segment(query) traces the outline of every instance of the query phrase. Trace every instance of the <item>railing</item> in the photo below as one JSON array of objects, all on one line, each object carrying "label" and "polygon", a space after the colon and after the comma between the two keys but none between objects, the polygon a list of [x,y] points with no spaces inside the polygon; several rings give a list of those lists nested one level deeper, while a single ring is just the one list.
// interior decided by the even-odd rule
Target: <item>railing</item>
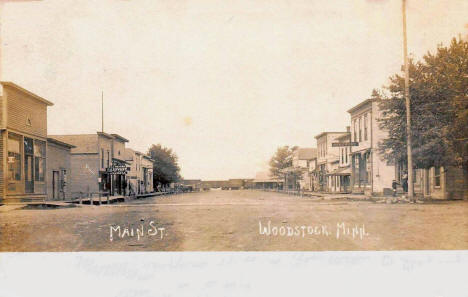
[{"label": "railing", "polygon": [[97,196],[96,197],[100,206],[102,203],[102,198],[103,196],[106,197],[106,201],[108,205],[110,202],[110,193],[108,192],[91,192],[89,191],[85,192],[81,191],[79,192],[72,192],[72,195],[75,196],[75,194],[78,194],[78,198],[74,198],[73,200],[79,200],[79,204],[83,204],[83,199],[89,199],[89,204],[92,205],[93,205],[93,196]]}]

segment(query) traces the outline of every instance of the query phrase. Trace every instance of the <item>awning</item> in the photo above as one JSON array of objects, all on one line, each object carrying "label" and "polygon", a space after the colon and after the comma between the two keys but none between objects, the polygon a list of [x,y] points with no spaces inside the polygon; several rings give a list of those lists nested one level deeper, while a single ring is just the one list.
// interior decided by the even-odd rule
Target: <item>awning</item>
[{"label": "awning", "polygon": [[351,175],[351,171],[350,167],[341,167],[343,168],[338,168],[329,173],[325,174],[328,176],[333,175],[340,176],[344,176]]}]

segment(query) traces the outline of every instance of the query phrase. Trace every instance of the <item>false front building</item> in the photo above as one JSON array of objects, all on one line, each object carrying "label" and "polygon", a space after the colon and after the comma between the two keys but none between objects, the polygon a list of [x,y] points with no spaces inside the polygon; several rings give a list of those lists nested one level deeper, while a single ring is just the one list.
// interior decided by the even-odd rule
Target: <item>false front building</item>
[{"label": "false front building", "polygon": [[379,127],[378,119],[381,117],[381,112],[379,107],[380,99],[367,99],[347,111],[351,117],[351,141],[358,144],[352,147],[351,160],[351,190],[355,193],[362,193],[370,195],[380,195],[386,193],[391,193],[392,182],[395,177],[395,166],[387,163],[378,152],[378,143],[388,136],[388,132]]},{"label": "false front building", "polygon": [[116,195],[126,195],[128,163],[125,160],[125,143],[129,141],[117,134],[109,134],[102,132],[98,132],[94,134],[66,135],[54,135],[50,137],[62,142],[71,144],[76,147],[71,149],[71,169],[72,173],[70,177],[71,189],[73,197],[77,197],[85,193],[108,193],[113,196]]},{"label": "false front building", "polygon": [[47,195],[47,184],[46,169],[47,155],[46,151],[47,141],[47,107],[53,105],[51,102],[11,82],[1,82],[3,92],[0,98],[0,203],[11,203],[37,201],[44,201]]}]

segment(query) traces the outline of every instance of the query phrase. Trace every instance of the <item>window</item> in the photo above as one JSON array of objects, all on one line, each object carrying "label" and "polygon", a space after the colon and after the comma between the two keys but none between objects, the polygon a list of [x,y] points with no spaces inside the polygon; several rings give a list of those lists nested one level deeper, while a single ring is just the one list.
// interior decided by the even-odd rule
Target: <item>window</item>
[{"label": "window", "polygon": [[361,118],[363,117],[359,117],[359,142],[363,141],[362,140],[362,129]]},{"label": "window", "polygon": [[368,119],[367,112],[364,116],[364,140],[367,141],[368,139]]},{"label": "window", "polygon": [[107,151],[107,168],[111,167],[110,166],[110,153],[108,149]]},{"label": "window", "polygon": [[25,181],[29,183],[27,187],[32,187],[29,189],[32,189],[34,174],[33,162],[34,154],[33,139],[25,137],[23,142],[24,144],[25,164],[24,168],[25,172]]},{"label": "window", "polygon": [[105,149],[101,148],[101,168],[104,168],[104,150]]},{"label": "window", "polygon": [[346,165],[348,162],[348,150],[346,146],[345,148],[345,161]]},{"label": "window", "polygon": [[344,163],[344,148],[341,148],[341,163]]},{"label": "window", "polygon": [[43,181],[46,179],[44,179],[46,168],[46,146],[45,142],[36,140],[34,142],[34,171],[35,181]]},{"label": "window", "polygon": [[21,159],[22,161],[21,154],[21,137],[10,133],[8,135],[8,178],[11,181],[21,181]]},{"label": "window", "polygon": [[434,186],[436,187],[440,187],[441,183],[441,172],[440,167],[435,167],[434,170]]},{"label": "window", "polygon": [[354,120],[354,126],[353,124],[354,128],[354,132],[353,134],[354,138],[354,142],[357,142],[357,131],[356,120]]}]

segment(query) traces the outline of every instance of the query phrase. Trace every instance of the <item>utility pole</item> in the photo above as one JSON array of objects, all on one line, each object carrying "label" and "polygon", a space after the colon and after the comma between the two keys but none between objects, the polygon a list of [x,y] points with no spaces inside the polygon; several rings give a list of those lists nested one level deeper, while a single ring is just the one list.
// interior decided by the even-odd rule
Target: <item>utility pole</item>
[{"label": "utility pole", "polygon": [[402,6],[403,28],[403,45],[404,57],[405,79],[405,90],[406,112],[406,123],[407,145],[407,157],[408,179],[408,196],[409,200],[413,201],[414,199],[413,168],[412,155],[411,128],[411,122],[410,103],[409,80],[409,67],[407,51],[407,42],[406,19],[406,0],[402,0]]},{"label": "utility pole", "polygon": [[101,116],[102,124],[102,128],[101,132],[105,133],[104,132],[104,111],[103,96],[103,92],[102,90],[101,103],[101,109],[102,113]]}]

